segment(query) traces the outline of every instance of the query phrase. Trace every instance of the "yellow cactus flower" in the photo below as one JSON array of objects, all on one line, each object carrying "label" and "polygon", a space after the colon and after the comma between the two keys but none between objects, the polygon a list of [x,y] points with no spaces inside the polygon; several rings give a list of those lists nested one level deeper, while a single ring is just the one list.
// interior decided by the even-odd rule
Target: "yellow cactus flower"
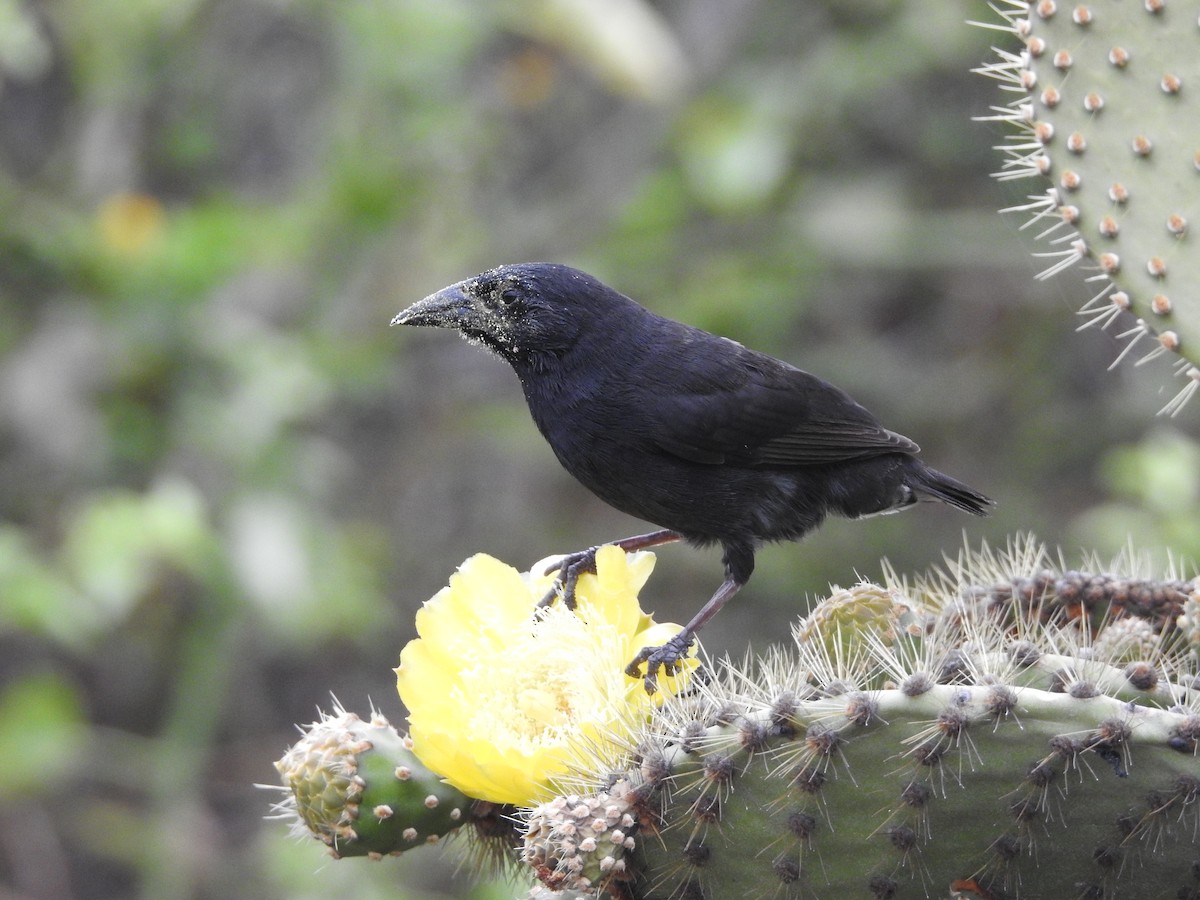
[{"label": "yellow cactus flower", "polygon": [[552,577],[523,573],[483,553],[467,559],[439,593],[426,602],[415,618],[419,637],[404,647],[396,673],[399,693],[409,710],[410,737],[420,760],[456,788],[477,799],[525,806],[552,796],[554,781],[568,773],[573,762],[606,745],[616,747],[665,695],[679,690],[698,661],[691,658],[679,676],[662,678],[655,698],[646,694],[641,679],[627,676],[623,669],[642,646],[662,644],[682,629],[676,624],[657,624],[640,607],[636,596],[654,568],[655,556],[647,552],[628,554],[612,545],[597,551],[596,574],[583,574],[576,587],[577,609],[573,612],[558,603],[539,611],[535,605],[550,587]]}]

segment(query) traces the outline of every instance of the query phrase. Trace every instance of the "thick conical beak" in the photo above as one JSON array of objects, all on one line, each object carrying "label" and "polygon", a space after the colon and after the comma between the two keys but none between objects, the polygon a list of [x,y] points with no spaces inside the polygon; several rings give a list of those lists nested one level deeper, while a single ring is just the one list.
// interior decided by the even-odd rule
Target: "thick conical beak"
[{"label": "thick conical beak", "polygon": [[463,288],[469,283],[465,281],[445,288],[419,301],[398,314],[391,321],[391,325],[405,325],[456,328],[460,329],[476,317],[477,312],[474,300]]}]

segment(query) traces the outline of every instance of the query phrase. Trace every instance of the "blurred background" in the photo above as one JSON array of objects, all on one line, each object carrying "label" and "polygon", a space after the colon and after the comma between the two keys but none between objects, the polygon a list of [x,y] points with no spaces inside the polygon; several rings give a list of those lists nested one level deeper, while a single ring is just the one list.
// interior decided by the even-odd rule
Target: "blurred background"
[{"label": "blurred background", "polygon": [[[402,725],[391,669],[413,631],[413,613],[468,555],[483,550],[516,565],[645,529],[574,485],[535,431],[508,367],[445,332],[388,329],[396,311],[442,286],[503,262],[554,260],[582,267],[659,312],[726,335],[826,376],[924,447],[924,459],[999,499],[994,518],[976,521],[941,507],[860,523],[833,521],[809,541],[762,551],[756,576],[704,639],[709,652],[737,654],[774,638],[827,586],[879,576],[881,558],[918,573],[963,547],[1031,530],[1075,561],[1081,548],[1109,556],[1132,542],[1162,565],[1200,555],[1200,401],[1171,421],[1153,415],[1176,390],[1167,361],[1104,371],[1120,349],[1111,333],[1075,333],[1074,310],[1093,293],[1076,271],[1039,283],[1032,236],[995,211],[1040,188],[994,181],[1000,126],[970,121],[1007,97],[970,70],[1007,36],[964,24],[994,17],[983,2],[687,0],[0,0],[0,898],[513,897],[513,884],[474,885],[437,849],[377,864],[327,861],[317,843],[295,841],[268,815],[275,761],[331,694],[363,714],[372,702]],[[663,619],[685,621],[720,581],[719,552],[665,547],[643,601]]]}]

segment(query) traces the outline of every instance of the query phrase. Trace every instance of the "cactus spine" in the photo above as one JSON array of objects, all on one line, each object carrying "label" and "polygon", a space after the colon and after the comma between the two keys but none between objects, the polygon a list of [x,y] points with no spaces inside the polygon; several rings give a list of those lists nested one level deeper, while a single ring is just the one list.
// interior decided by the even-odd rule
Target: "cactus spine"
[{"label": "cactus spine", "polygon": [[1086,4],[1004,0],[994,7],[1003,17],[1003,25],[988,25],[1020,38],[1023,49],[996,48],[997,59],[975,71],[998,79],[1002,88],[1018,95],[984,119],[1003,121],[1016,131],[1000,148],[1007,158],[997,175],[1001,180],[1033,178],[1047,185],[1014,210],[1030,215],[1028,223],[1051,243],[1043,279],[1079,263],[1099,290],[1081,310],[1085,327],[1117,325],[1128,344],[1119,359],[1139,352],[1143,361],[1165,354],[1175,355],[1186,384],[1162,411],[1175,414],[1200,387],[1200,257],[1194,234],[1200,215],[1200,41],[1195,8],[1166,0],[1115,0]]}]

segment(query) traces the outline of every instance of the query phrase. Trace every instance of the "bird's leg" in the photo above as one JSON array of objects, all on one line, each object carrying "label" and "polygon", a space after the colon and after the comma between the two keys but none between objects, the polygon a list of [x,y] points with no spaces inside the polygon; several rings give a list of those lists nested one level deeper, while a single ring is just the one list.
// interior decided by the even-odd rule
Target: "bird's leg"
[{"label": "bird's leg", "polygon": [[[568,554],[546,568],[543,575],[557,570],[558,574],[550,589],[538,604],[538,608],[547,607],[560,597],[568,609],[575,609],[575,590],[579,577],[586,572],[595,572],[595,558],[599,547],[605,545],[597,545],[584,550]],[[681,540],[683,536],[669,528],[610,542],[627,553]]]},{"label": "bird's leg", "polygon": [[[662,645],[643,647],[625,669],[626,675],[636,678],[642,676],[646,692],[651,695],[657,691],[657,679],[660,668],[667,677],[676,674],[682,667],[682,662],[695,639],[696,634],[725,604],[740,589],[744,582],[728,576],[710,599],[679,633]],[[647,666],[644,677],[640,669],[643,663]]]}]

